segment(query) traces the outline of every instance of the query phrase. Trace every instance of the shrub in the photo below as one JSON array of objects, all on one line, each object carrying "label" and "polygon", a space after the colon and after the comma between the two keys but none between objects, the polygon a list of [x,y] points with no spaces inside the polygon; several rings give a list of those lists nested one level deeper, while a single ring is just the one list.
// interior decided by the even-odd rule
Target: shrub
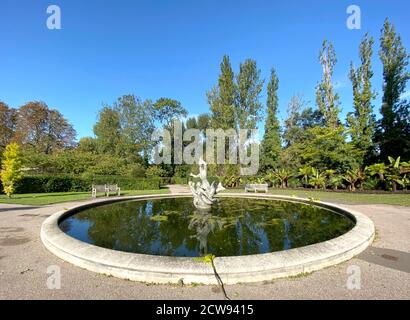
[{"label": "shrub", "polygon": [[188,184],[188,181],[189,179],[185,177],[186,178],[182,177],[175,177],[175,176],[171,178],[171,184]]},{"label": "shrub", "polygon": [[63,192],[84,192],[91,191],[92,184],[118,184],[122,190],[155,190],[160,188],[160,178],[154,178],[150,179],[142,178],[135,178],[123,176],[97,176],[85,175],[81,176],[63,175],[34,175],[30,176],[24,176],[16,183],[15,192],[20,194],[29,193]]},{"label": "shrub", "polygon": [[158,166],[151,166],[149,167],[148,167],[145,173],[146,177],[149,178],[158,177],[162,177],[166,176],[166,171],[160,167]]}]

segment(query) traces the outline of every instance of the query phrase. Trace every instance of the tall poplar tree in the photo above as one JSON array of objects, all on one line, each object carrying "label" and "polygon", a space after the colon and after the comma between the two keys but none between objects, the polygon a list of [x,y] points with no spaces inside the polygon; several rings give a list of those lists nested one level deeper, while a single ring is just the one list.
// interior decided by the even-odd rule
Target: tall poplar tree
[{"label": "tall poplar tree", "polygon": [[265,124],[265,130],[261,146],[261,161],[262,169],[269,169],[274,168],[277,164],[281,149],[280,128],[279,120],[277,116],[278,108],[278,96],[277,92],[279,87],[279,80],[276,74],[275,69],[272,69],[271,72],[270,80],[267,87],[267,114]]},{"label": "tall poplar tree", "polygon": [[409,56],[402,43],[401,38],[396,32],[394,26],[386,19],[382,30],[381,41],[381,47],[379,53],[380,58],[383,64],[383,94],[381,111],[382,119],[378,122],[377,137],[377,141],[379,145],[381,160],[386,160],[389,156],[396,157],[400,156],[404,159],[410,159],[410,107],[409,102],[400,97],[405,92],[407,82],[410,78],[410,74],[407,69],[409,61]]},{"label": "tall poplar tree", "polygon": [[338,94],[335,94],[334,90],[334,86],[332,80],[335,65],[337,62],[336,54],[333,45],[326,40],[324,40],[322,47],[320,51],[319,60],[322,66],[323,72],[323,76],[322,80],[318,85],[316,89],[316,100],[319,111],[323,114],[326,126],[331,128],[335,128],[339,125],[339,121],[338,117],[340,109],[339,106],[340,103]]},{"label": "tall poplar tree", "polygon": [[374,146],[375,118],[373,112],[372,100],[376,97],[376,92],[372,90],[371,79],[373,76],[373,72],[371,66],[371,60],[373,52],[372,45],[373,47],[374,39],[366,34],[363,39],[360,45],[360,53],[361,65],[357,68],[354,67],[352,62],[350,69],[350,79],[352,83],[353,92],[354,108],[353,112],[348,113],[347,118],[347,124],[352,142],[355,146],[363,155],[363,163],[368,164],[373,158],[375,149]]},{"label": "tall poplar tree", "polygon": [[220,66],[220,73],[217,86],[207,93],[208,101],[211,111],[211,122],[212,128],[218,129],[220,128],[225,129],[236,128],[235,119],[235,94],[234,75],[229,58],[226,54]]},{"label": "tall poplar tree", "polygon": [[236,92],[236,117],[239,128],[244,129],[255,129],[259,120],[261,119],[262,105],[260,101],[260,94],[262,90],[264,81],[260,79],[260,70],[258,69],[256,61],[252,59],[248,59],[240,64],[240,69],[237,75],[236,80],[237,91]]}]

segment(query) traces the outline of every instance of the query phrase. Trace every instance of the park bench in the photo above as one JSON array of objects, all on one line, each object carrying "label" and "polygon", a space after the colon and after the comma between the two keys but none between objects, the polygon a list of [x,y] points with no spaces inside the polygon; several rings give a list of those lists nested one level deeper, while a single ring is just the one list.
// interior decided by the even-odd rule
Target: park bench
[{"label": "park bench", "polygon": [[97,192],[104,192],[107,197],[111,196],[110,195],[110,192],[114,192],[117,193],[118,196],[120,196],[120,187],[119,189],[118,185],[110,185],[104,184],[106,185],[92,185],[92,197],[95,198],[97,197]]},{"label": "park bench", "polygon": [[268,191],[268,184],[246,184],[245,187],[245,192],[252,191],[256,193],[258,191],[264,191],[266,194]]}]

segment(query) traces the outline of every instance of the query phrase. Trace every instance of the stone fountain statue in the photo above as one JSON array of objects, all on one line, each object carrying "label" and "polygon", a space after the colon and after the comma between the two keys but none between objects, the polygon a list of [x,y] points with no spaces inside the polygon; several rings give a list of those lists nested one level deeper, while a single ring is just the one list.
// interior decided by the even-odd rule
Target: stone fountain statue
[{"label": "stone fountain statue", "polygon": [[199,178],[201,181],[194,183],[193,181],[189,181],[189,185],[193,195],[194,199],[194,204],[196,208],[206,210],[210,209],[212,204],[216,201],[215,196],[217,193],[225,189],[220,182],[216,187],[215,185],[215,181],[210,184],[207,179],[207,165],[205,161],[201,158],[199,161],[199,174],[195,175],[191,173],[190,175],[195,178]]}]

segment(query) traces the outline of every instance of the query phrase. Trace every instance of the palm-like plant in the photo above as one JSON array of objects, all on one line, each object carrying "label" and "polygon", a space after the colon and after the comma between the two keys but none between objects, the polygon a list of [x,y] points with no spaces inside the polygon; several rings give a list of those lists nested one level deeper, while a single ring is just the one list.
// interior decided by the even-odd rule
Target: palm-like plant
[{"label": "palm-like plant", "polygon": [[328,184],[332,189],[336,191],[339,187],[343,187],[343,176],[337,175],[333,175],[329,178],[328,179]]},{"label": "palm-like plant", "polygon": [[276,176],[274,171],[270,170],[265,174],[264,179],[265,182],[270,183],[271,186],[276,187],[277,185],[278,180]]},{"label": "palm-like plant", "polygon": [[320,172],[315,168],[312,167],[311,170],[312,173],[309,180],[309,184],[315,188],[316,189],[318,189],[320,187],[324,189],[326,184],[326,176],[325,174]]},{"label": "palm-like plant", "polygon": [[349,190],[353,192],[356,190],[356,184],[359,178],[358,178],[357,174],[357,170],[348,170],[344,176],[343,175],[343,179],[349,184]]},{"label": "palm-like plant", "polygon": [[231,176],[226,177],[223,179],[223,183],[226,187],[230,188],[237,187],[242,183],[242,178],[239,176],[235,175],[231,175]]},{"label": "palm-like plant", "polygon": [[284,169],[276,169],[274,172],[274,176],[278,179],[281,188],[287,188],[288,186],[288,181],[292,176],[292,174],[290,170]]},{"label": "palm-like plant", "polygon": [[365,171],[359,168],[357,170],[356,168],[357,183],[358,181],[360,190],[363,190],[363,183],[366,179],[366,176]]},{"label": "palm-like plant", "polygon": [[308,179],[312,172],[312,168],[309,166],[304,166],[306,167],[299,168],[298,172],[298,176],[303,178],[302,179],[303,187],[306,188],[308,184]]},{"label": "palm-like plant", "polygon": [[392,186],[392,191],[395,192],[397,191],[397,184],[402,185],[406,182],[402,181],[400,164],[400,156],[395,159],[394,158],[389,156],[388,159],[390,163],[388,172],[386,176],[389,181],[391,182]]},{"label": "palm-like plant", "polygon": [[371,176],[378,175],[380,180],[383,181],[385,180],[385,175],[388,171],[388,167],[389,168],[386,164],[382,163],[378,163],[366,167],[364,172],[368,172]]}]

